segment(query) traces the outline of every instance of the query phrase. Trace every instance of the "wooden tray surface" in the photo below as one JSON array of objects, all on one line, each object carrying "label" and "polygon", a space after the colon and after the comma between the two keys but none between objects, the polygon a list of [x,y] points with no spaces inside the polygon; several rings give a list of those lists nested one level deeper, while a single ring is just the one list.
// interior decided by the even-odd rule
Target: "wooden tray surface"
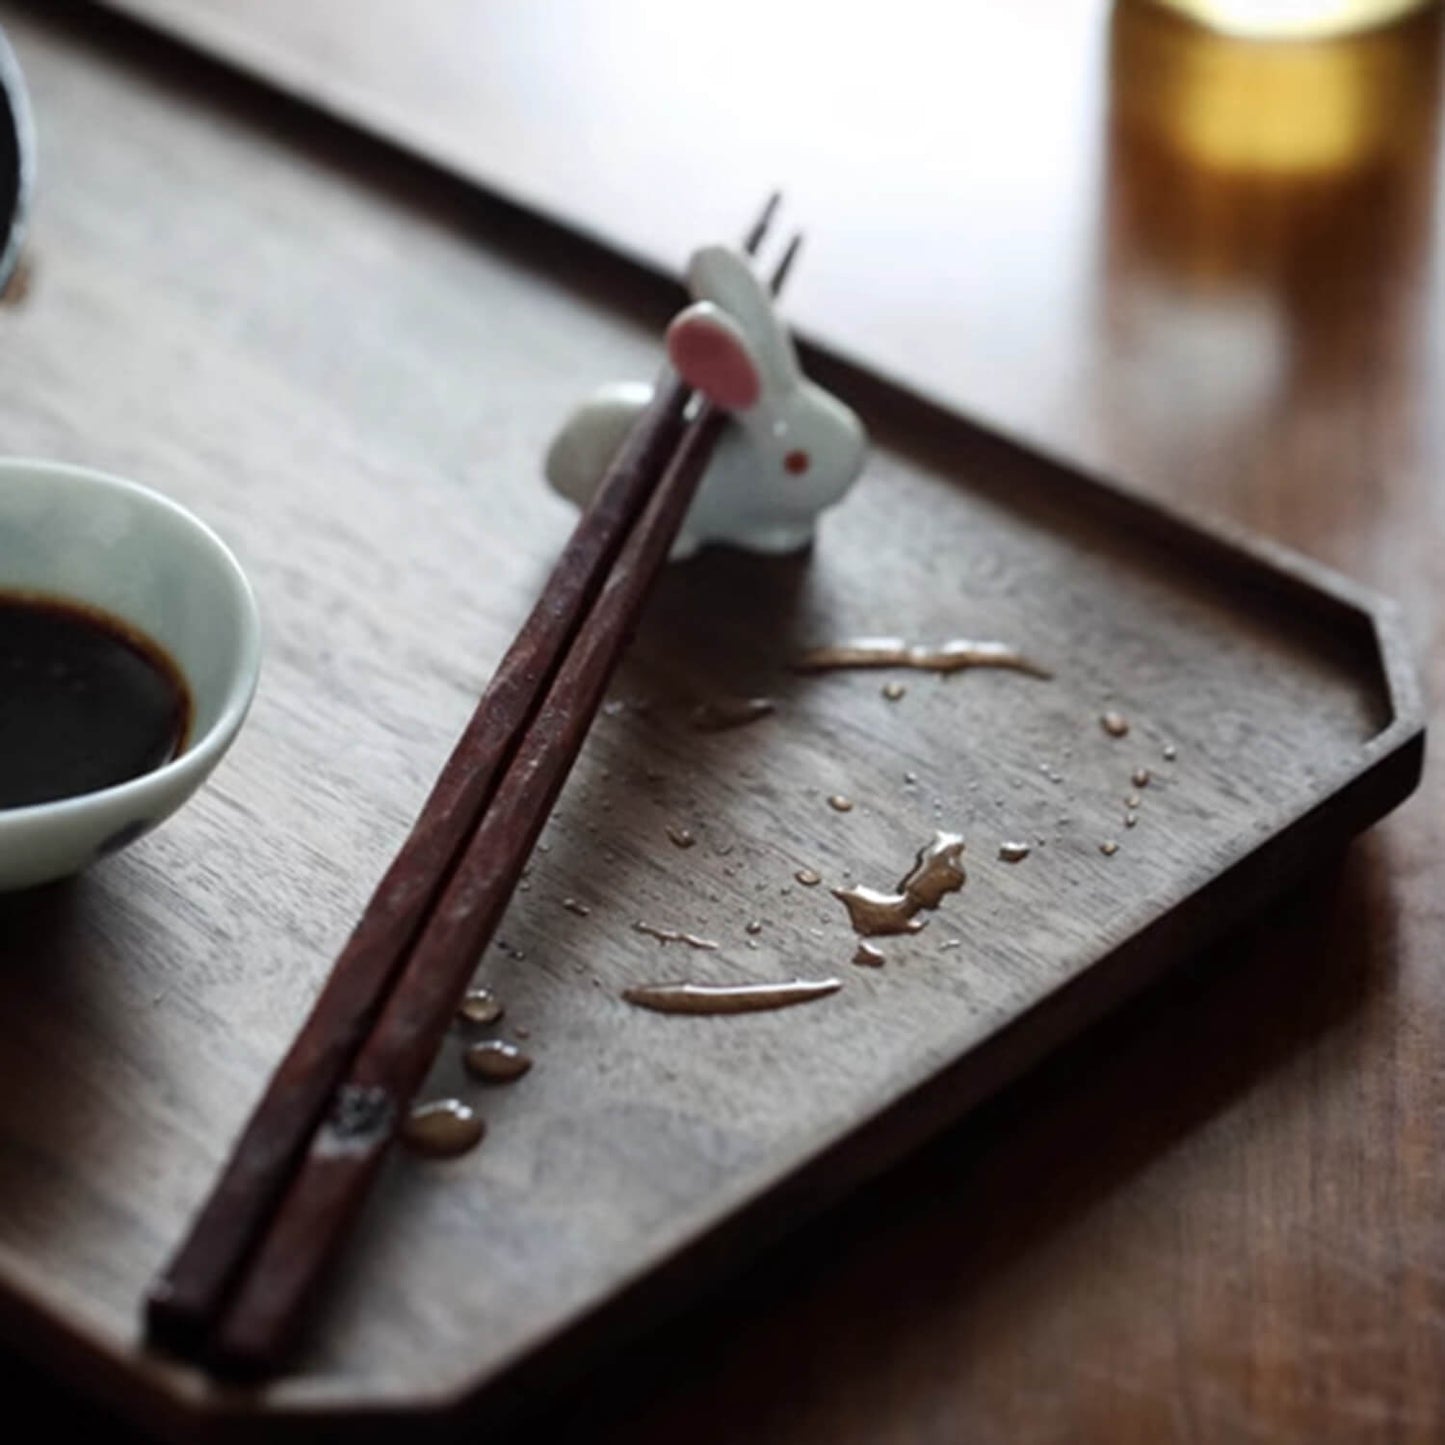
[{"label": "wooden tray surface", "polygon": [[[235,545],[259,590],[269,641],[254,716],[210,787],[159,833],[71,884],[1,901],[0,1317],[6,1336],[166,1429],[341,1425],[506,1399],[910,1145],[1400,801],[1418,776],[1422,717],[1389,611],[1307,564],[1225,540],[823,359],[874,427],[877,446],[857,495],[828,520],[812,557],[778,562],[712,554],[669,573],[495,947],[479,965],[537,1064],[521,1084],[482,1095],[446,1048],[433,1087],[481,1097],[491,1132],[480,1151],[451,1163],[393,1163],[297,1374],[259,1393],[228,1392],[139,1348],[137,1301],[174,1244],[566,535],[572,514],[538,482],[538,458],[558,417],[600,379],[649,375],[673,290],[593,249],[292,113],[276,128],[245,84],[185,79],[0,6],[30,80],[45,151],[30,294],[0,318],[0,434],[5,452],[73,459],[136,477],[191,505]],[[889,886],[937,826],[967,834],[969,881],[914,939],[887,941],[885,969],[856,969],[842,908],[793,872]],[[878,674],[799,676],[788,665],[803,646],[863,633],[1002,638],[1057,669],[1051,682],[1003,672],[907,677],[907,697],[886,701]],[[740,981],[832,974],[847,986],[822,1005],[726,1020],[658,1017],[620,1002],[624,985],[669,976]],[[687,725],[694,702],[755,693],[778,699],[776,716],[736,732],[702,735]],[[706,955],[638,935],[637,920],[696,931],[723,944]],[[1122,801],[1138,766],[1153,770],[1136,829],[1124,829]],[[1020,836],[1036,846],[1023,864],[998,861],[998,844]],[[1128,738],[1108,738],[1097,720],[1110,707],[1131,719]]]}]

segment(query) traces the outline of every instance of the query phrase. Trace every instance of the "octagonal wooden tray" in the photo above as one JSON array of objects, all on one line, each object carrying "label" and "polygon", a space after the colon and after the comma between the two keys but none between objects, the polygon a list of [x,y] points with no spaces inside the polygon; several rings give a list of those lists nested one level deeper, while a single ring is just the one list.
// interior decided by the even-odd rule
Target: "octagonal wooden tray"
[{"label": "octagonal wooden tray", "polygon": [[[1317,567],[1186,519],[976,428],[860,370],[813,358],[869,419],[877,445],[857,496],[828,520],[812,556],[776,562],[716,553],[670,571],[502,933],[479,969],[537,1062],[521,1084],[483,1097],[490,1133],[481,1150],[451,1163],[394,1162],[295,1374],[256,1392],[224,1390],[140,1345],[138,1301],[196,1205],[572,522],[538,481],[538,457],[564,408],[601,379],[649,374],[672,286],[293,110],[276,125],[258,93],[210,74],[193,84],[143,47],[92,47],[79,32],[4,8],[47,145],[31,292],[0,318],[0,430],[6,449],[110,467],[168,491],[209,519],[238,549],[258,586],[269,636],[264,680],[251,723],[211,786],[164,830],[71,884],[1,901],[0,1318],[6,1339],[177,1439],[487,1421],[979,1100],[1063,1038],[1204,943],[1406,796],[1421,766],[1423,715],[1391,609]],[[889,943],[883,969],[858,969],[843,909],[795,871],[888,886],[939,826],[967,834],[969,880],[917,937]],[[800,675],[789,665],[804,646],[862,632],[1004,639],[1054,669],[1050,682],[1006,672],[906,676],[906,696],[887,700],[878,674]],[[627,1007],[620,990],[664,975],[741,981],[831,974],[846,982],[834,998],[789,1012],[722,1019],[660,1017]],[[777,699],[776,714],[738,731],[702,734],[688,724],[696,703],[758,693]],[[709,935],[720,948],[695,954],[635,932],[639,920]],[[446,1049],[433,1086],[479,1096]],[[1032,855],[1008,865],[998,845],[1022,838]],[[1099,727],[1106,709],[1129,719],[1125,738]]]}]

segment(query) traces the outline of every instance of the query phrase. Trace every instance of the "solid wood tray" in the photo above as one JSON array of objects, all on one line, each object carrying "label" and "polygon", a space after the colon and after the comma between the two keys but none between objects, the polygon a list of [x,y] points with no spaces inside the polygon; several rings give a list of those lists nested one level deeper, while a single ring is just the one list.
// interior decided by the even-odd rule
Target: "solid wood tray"
[{"label": "solid wood tray", "polygon": [[[296,1374],[258,1392],[227,1391],[139,1346],[139,1297],[186,1223],[573,520],[536,476],[550,428],[599,379],[650,374],[671,286],[297,112],[277,129],[247,85],[174,75],[146,45],[92,47],[79,33],[1,8],[26,69],[47,148],[32,289],[0,322],[3,447],[106,466],[164,489],[211,520],[242,554],[260,593],[269,637],[265,676],[252,720],[212,785],[164,830],[72,884],[1,902],[0,1319],[6,1339],[177,1437],[472,1418],[488,1419],[899,1153],[1218,932],[1407,795],[1421,766],[1423,715],[1390,609],[1310,564],[1206,528],[965,424],[870,375],[817,358],[870,421],[878,445],[856,497],[828,520],[812,557],[779,562],[713,554],[670,572],[496,945],[479,966],[537,1063],[525,1081],[490,1093],[464,1083],[449,1046],[433,1084],[483,1099],[491,1133],[477,1153],[447,1164],[394,1161]],[[917,938],[887,942],[885,969],[858,969],[842,908],[793,873],[890,885],[937,825],[967,833],[969,880]],[[907,697],[886,701],[878,674],[799,676],[789,666],[803,646],[863,632],[1006,639],[1057,670],[1052,682],[1002,672],[906,677]],[[622,987],[664,976],[746,980],[827,974],[847,980],[834,999],[789,1012],[720,1019],[662,1018],[624,1005]],[[696,701],[763,693],[779,699],[777,715],[736,732],[698,734],[687,721]],[[694,954],[634,932],[638,919],[716,937],[717,953]],[[1122,812],[1137,767],[1153,772],[1132,830]],[[1036,847],[1019,865],[995,856],[1015,836]],[[1106,708],[1131,719],[1126,739],[1099,728]]]}]

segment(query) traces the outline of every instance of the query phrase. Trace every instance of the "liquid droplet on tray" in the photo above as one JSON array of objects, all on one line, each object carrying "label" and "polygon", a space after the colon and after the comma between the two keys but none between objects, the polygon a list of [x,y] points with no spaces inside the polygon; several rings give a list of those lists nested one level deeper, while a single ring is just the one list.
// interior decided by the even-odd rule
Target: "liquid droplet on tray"
[{"label": "liquid droplet on tray", "polygon": [[1051,674],[1013,648],[1000,642],[953,639],[936,646],[910,644],[900,638],[859,638],[808,650],[796,661],[795,668],[800,671],[814,672],[887,667],[900,667],[948,674],[970,668],[996,668],[1012,670],[1047,679]]},{"label": "liquid droplet on tray", "polygon": [[485,1123],[476,1111],[459,1099],[448,1098],[419,1104],[412,1108],[402,1128],[402,1140],[412,1151],[431,1157],[454,1157],[468,1151],[480,1142],[485,1132]]},{"label": "liquid droplet on tray", "polygon": [[900,882],[895,892],[886,892],[858,885],[833,890],[833,896],[844,904],[855,932],[865,937],[919,932],[925,923],[915,916],[919,911],[936,909],[945,895],[962,887],[967,878],[960,860],[965,843],[961,835],[939,831],[918,853],[913,866]]},{"label": "liquid droplet on tray", "polygon": [[458,1007],[458,1015],[467,1022],[482,1025],[495,1022],[503,1016],[504,1010],[503,1006],[490,990],[485,988],[475,988],[467,992]]},{"label": "liquid droplet on tray", "polygon": [[661,943],[679,942],[697,950],[716,950],[719,946],[717,942],[689,933],[673,929],[665,928],[640,920],[633,924],[634,931],[654,938]]},{"label": "liquid droplet on tray", "polygon": [[532,1060],[515,1045],[501,1040],[489,1040],[472,1045],[464,1052],[464,1065],[472,1075],[487,1082],[496,1083],[512,1082],[524,1075],[532,1067]]},{"label": "liquid droplet on tray", "polygon": [[666,831],[671,842],[680,849],[687,849],[693,847],[696,842],[695,836],[688,828],[669,826]]},{"label": "liquid droplet on tray", "polygon": [[846,813],[851,811],[855,805],[846,795],[835,794],[828,797],[828,804],[835,812]]},{"label": "liquid droplet on tray", "polygon": [[807,868],[799,868],[793,875],[797,882],[803,886],[812,887],[822,882],[821,875],[814,870]]},{"label": "liquid droplet on tray", "polygon": [[1128,735],[1130,728],[1128,720],[1121,714],[1115,711],[1108,711],[1100,716],[1100,725],[1107,734],[1114,738],[1122,738]]},{"label": "liquid droplet on tray", "polygon": [[894,702],[901,700],[908,693],[905,685],[895,681],[885,683],[881,690],[881,694],[887,701]]},{"label": "liquid droplet on tray", "polygon": [[922,908],[932,910],[937,908],[945,895],[961,889],[966,881],[966,875],[960,859],[965,845],[962,835],[939,831],[918,853],[913,867],[899,884],[899,891],[910,897]]},{"label": "liquid droplet on tray", "polygon": [[701,1015],[732,1014],[782,1008],[827,997],[842,987],[841,980],[829,978],[821,980],[795,980],[778,983],[723,985],[676,982],[637,986],[625,989],[621,997],[630,1004],[656,1012]]},{"label": "liquid droplet on tray", "polygon": [[1117,853],[1119,846],[1117,842],[1113,840],[1105,840],[1099,844],[1100,851],[1106,856],[1111,857]]},{"label": "liquid droplet on tray", "polygon": [[1131,781],[1135,787],[1141,789],[1147,787],[1151,780],[1151,774],[1148,768],[1139,767],[1133,774]]},{"label": "liquid droplet on tray", "polygon": [[843,903],[855,932],[867,937],[917,933],[925,926],[924,921],[915,918],[919,906],[908,895],[880,891],[861,885],[834,889],[833,896]]},{"label": "liquid droplet on tray", "polygon": [[1012,863],[1017,863],[1023,861],[1030,855],[1031,849],[1030,845],[1024,842],[1004,842],[999,846],[998,855],[1001,861]]},{"label": "liquid droplet on tray", "polygon": [[691,727],[699,731],[722,731],[748,725],[774,713],[778,704],[771,698],[756,697],[751,698],[719,699],[697,705],[690,714]]}]

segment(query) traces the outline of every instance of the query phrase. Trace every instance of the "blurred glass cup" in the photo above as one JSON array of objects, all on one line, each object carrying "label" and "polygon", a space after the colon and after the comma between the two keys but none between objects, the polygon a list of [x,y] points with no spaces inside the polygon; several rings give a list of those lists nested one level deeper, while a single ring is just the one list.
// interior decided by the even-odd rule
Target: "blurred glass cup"
[{"label": "blurred glass cup", "polygon": [[[1433,151],[1439,104],[1440,7],[1389,0],[1339,0],[1307,6],[1303,0],[1121,0],[1115,11],[1111,39],[1111,109],[1117,139],[1170,153],[1176,165],[1172,179],[1188,185],[1179,164],[1220,177],[1267,179],[1276,187],[1287,178],[1334,177],[1402,167],[1417,173]],[[1284,11],[1297,14],[1312,7],[1322,19],[1387,7],[1399,22],[1358,33],[1268,40],[1258,33],[1247,41],[1176,18],[1182,11]]]},{"label": "blurred glass cup", "polygon": [[1318,39],[1346,35],[1388,24],[1432,5],[1437,0],[1153,0],[1163,6],[1211,28],[1228,34],[1264,39]]},{"label": "blurred glass cup", "polygon": [[1116,0],[1109,35],[1109,103],[1104,197],[1104,284],[1113,344],[1135,359],[1134,375],[1192,377],[1192,414],[1206,415],[1198,400],[1206,392],[1218,402],[1200,436],[1204,445],[1230,429],[1243,436],[1298,392],[1346,401],[1359,395],[1361,368],[1388,369],[1419,329],[1410,318],[1419,294],[1409,282],[1431,263],[1445,9],[1421,5],[1397,23],[1325,38],[1247,39],[1193,23],[1163,0]]}]

